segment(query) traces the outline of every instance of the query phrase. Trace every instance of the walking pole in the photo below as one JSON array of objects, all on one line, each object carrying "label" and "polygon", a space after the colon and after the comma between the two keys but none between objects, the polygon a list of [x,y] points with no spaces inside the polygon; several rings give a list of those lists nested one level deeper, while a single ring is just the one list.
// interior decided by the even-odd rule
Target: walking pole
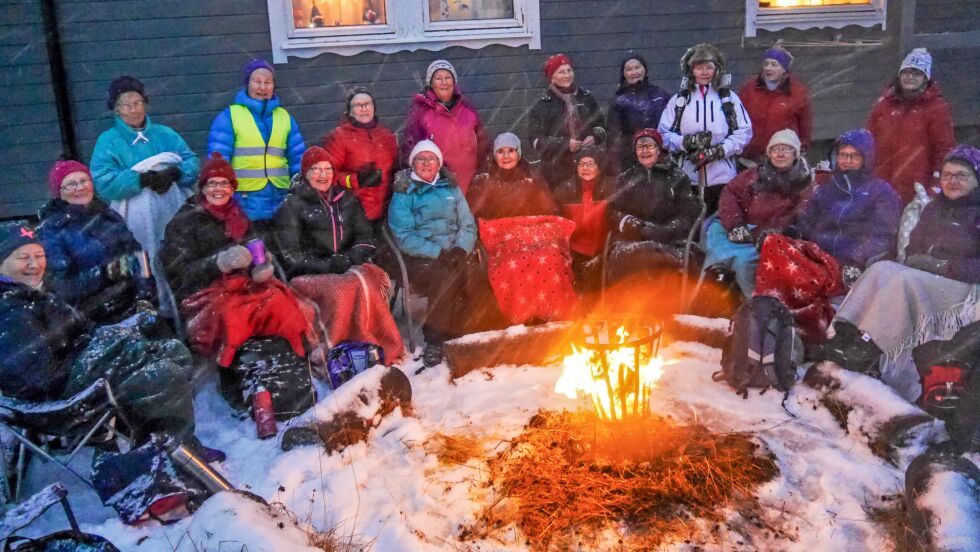
[{"label": "walking pole", "polygon": [[[698,196],[701,201],[701,207],[699,215],[689,231],[687,237],[685,244],[681,298],[682,313],[686,313],[689,309],[691,305],[688,300],[688,280],[690,257],[690,253],[693,243],[694,237],[706,215],[706,205],[704,201],[705,190],[707,183],[706,168],[706,164],[702,162],[704,156],[703,152],[698,152],[693,160],[701,164],[698,167]],[[701,285],[694,291],[697,293]]]}]

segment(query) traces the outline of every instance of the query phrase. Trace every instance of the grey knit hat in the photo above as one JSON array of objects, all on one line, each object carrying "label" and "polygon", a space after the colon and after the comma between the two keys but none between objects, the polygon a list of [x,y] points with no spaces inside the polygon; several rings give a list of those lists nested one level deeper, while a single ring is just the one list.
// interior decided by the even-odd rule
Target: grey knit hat
[{"label": "grey knit hat", "polygon": [[448,61],[443,59],[439,59],[434,61],[428,66],[426,74],[426,80],[425,82],[427,86],[431,84],[432,78],[436,71],[443,69],[450,72],[454,80],[458,83],[458,75],[453,65]]},{"label": "grey knit hat", "polygon": [[501,148],[506,147],[510,147],[517,150],[518,154],[522,156],[522,151],[520,138],[516,134],[509,132],[505,132],[496,137],[493,144],[493,151],[495,152]]}]

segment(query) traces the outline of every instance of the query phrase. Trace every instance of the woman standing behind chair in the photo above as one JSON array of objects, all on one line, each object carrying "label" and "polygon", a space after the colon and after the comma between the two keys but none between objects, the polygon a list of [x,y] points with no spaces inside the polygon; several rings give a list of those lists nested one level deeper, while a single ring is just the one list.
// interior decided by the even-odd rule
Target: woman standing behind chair
[{"label": "woman standing behind chair", "polygon": [[144,292],[143,299],[150,299],[151,286],[138,286],[137,256],[141,247],[118,214],[110,209],[106,203],[94,196],[94,188],[89,169],[78,161],[57,161],[49,172],[49,182],[52,198],[40,211],[41,223],[37,231],[47,256],[46,287],[61,299],[79,309],[85,317],[97,323],[116,323],[134,312],[140,290]]},{"label": "woman standing behind chair", "polygon": [[550,186],[556,186],[574,175],[573,155],[583,147],[601,142],[605,135],[605,120],[592,93],[576,84],[574,68],[569,57],[563,54],[557,54],[550,57],[543,66],[543,71],[548,83],[548,87],[531,109],[529,115],[528,134],[532,147],[541,161],[541,173]]},{"label": "woman standing behind chair", "polygon": [[348,97],[344,117],[336,129],[327,136],[323,147],[336,164],[335,179],[338,185],[353,189],[369,221],[378,222],[384,218],[390,193],[391,183],[397,162],[398,150],[395,134],[379,122],[376,115],[376,104],[373,96],[367,88],[357,86]]},{"label": "woman standing behind chair", "polygon": [[425,89],[414,97],[402,135],[401,153],[403,165],[410,164],[410,154],[421,140],[432,140],[440,149],[444,157],[445,167],[452,171],[456,178],[460,189],[465,195],[471,181],[478,171],[481,164],[489,154],[489,143],[477,110],[463,96],[458,84],[458,75],[453,65],[445,60],[435,60],[427,68]]},{"label": "woman standing behind chair", "polygon": [[282,262],[292,288],[318,305],[321,322],[326,329],[331,345],[346,341],[365,341],[379,345],[384,349],[386,362],[390,364],[402,356],[404,345],[388,306],[387,296],[391,291],[391,283],[386,273],[370,261],[376,250],[372,226],[358,200],[349,189],[339,183],[334,166],[335,161],[324,148],[313,146],[304,153],[302,163],[303,180],[293,188],[274,218],[274,234],[282,255]]},{"label": "woman standing behind chair", "polygon": [[752,139],[742,152],[742,157],[750,160],[755,163],[764,163],[767,157],[769,140],[776,132],[786,129],[794,131],[798,137],[801,144],[801,150],[804,154],[810,146],[812,127],[812,111],[809,90],[791,70],[793,56],[780,46],[775,46],[764,52],[762,68],[758,75],[749,79],[739,90],[738,95],[751,117],[753,134]]},{"label": "woman standing behind chair", "polygon": [[648,64],[644,57],[637,52],[629,51],[621,62],[618,88],[608,110],[609,149],[615,164],[613,175],[629,166],[633,158],[632,139],[636,132],[644,128],[657,128],[663,111],[671,95],[660,86],[649,83]]},{"label": "woman standing behind chair", "polygon": [[271,64],[257,57],[244,66],[244,87],[238,91],[232,104],[218,115],[212,123],[208,138],[208,154],[219,153],[230,162],[237,176],[238,186],[235,196],[242,209],[251,221],[270,220],[289,191],[291,175],[299,173],[301,157],[306,148],[296,120],[280,104],[280,99],[275,93],[275,71]]}]

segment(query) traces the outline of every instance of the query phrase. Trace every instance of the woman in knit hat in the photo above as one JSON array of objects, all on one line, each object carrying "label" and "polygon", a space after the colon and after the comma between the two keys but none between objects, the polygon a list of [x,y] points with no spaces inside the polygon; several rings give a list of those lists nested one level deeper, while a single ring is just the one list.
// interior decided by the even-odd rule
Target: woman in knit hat
[{"label": "woman in knit hat", "polygon": [[719,203],[718,216],[707,226],[705,269],[717,272],[734,271],[736,282],[746,298],[751,297],[755,288],[755,278],[758,256],[756,242],[768,232],[781,230],[792,222],[812,193],[813,174],[801,152],[801,141],[792,129],[784,129],[773,134],[768,143],[766,161],[741,173],[723,189]]},{"label": "woman in knit hat", "polygon": [[875,171],[879,176],[892,184],[905,205],[914,197],[914,183],[918,182],[928,187],[937,183],[938,172],[945,156],[955,144],[954,131],[950,108],[932,74],[932,56],[925,48],[917,48],[910,52],[903,61],[898,72],[872,109],[866,126],[876,139]]},{"label": "woman in knit hat", "polygon": [[467,303],[466,288],[470,268],[475,261],[474,254],[477,237],[477,226],[466,200],[452,173],[443,169],[443,152],[432,140],[422,140],[416,144],[409,156],[410,166],[396,174],[393,186],[394,193],[388,211],[388,224],[394,241],[402,253],[414,290],[428,297],[426,317],[421,327],[426,343],[423,359],[425,366],[435,366],[443,360],[442,346],[445,341],[470,332],[468,320],[471,313]]},{"label": "woman in knit hat", "polygon": [[619,86],[608,110],[609,149],[613,157],[613,175],[629,166],[633,158],[632,138],[636,132],[644,128],[657,128],[663,111],[671,95],[659,86],[650,82],[648,72],[648,63],[642,55],[631,50],[624,57],[620,65]]},{"label": "woman in knit hat", "polygon": [[373,228],[357,198],[338,179],[338,173],[334,168],[337,161],[323,148],[314,145],[305,152],[302,161],[302,180],[296,184],[276,214],[273,229],[276,241],[282,253],[282,263],[292,288],[318,305],[320,320],[327,331],[329,342],[360,341],[375,343],[384,349],[386,362],[391,363],[401,357],[404,351],[402,340],[388,306],[387,295],[391,293],[391,281],[383,270],[371,262],[376,250]]},{"label": "woman in knit hat", "polygon": [[541,162],[541,173],[550,186],[554,187],[570,178],[575,172],[572,156],[583,147],[601,143],[605,137],[605,120],[596,100],[589,91],[576,85],[574,68],[571,59],[562,53],[549,57],[542,68],[548,87],[532,107],[528,116],[528,137]]},{"label": "woman in knit hat", "polygon": [[[235,195],[242,209],[251,221],[265,221],[271,219],[289,191],[291,177],[300,171],[300,160],[306,148],[298,123],[281,105],[276,92],[275,69],[265,59],[255,58],[246,64],[243,71],[243,86],[236,94],[230,106],[219,113],[212,123],[208,137],[208,154],[218,153],[230,162],[237,176],[239,186]],[[269,223],[261,223],[260,233]]]},{"label": "woman in knit hat", "polygon": [[464,97],[458,83],[458,75],[454,66],[448,61],[439,59],[432,62],[427,68],[424,89],[414,96],[402,134],[401,154],[403,167],[409,165],[413,149],[421,140],[431,140],[439,147],[444,157],[444,167],[455,175],[458,185],[464,194],[489,153],[490,146],[478,112]]},{"label": "woman in knit hat", "polygon": [[[122,216],[133,235],[154,260],[167,224],[176,212],[191,194],[201,165],[198,157],[173,129],[150,120],[147,110],[149,100],[142,82],[130,76],[123,76],[111,81],[107,106],[114,112],[114,125],[99,136],[93,152],[90,165],[96,194]],[[162,293],[166,289],[163,279],[157,279]],[[158,267],[157,274],[162,274]]]},{"label": "woman in knit hat", "polygon": [[759,74],[747,80],[739,90],[738,95],[751,118],[753,131],[752,139],[742,152],[742,157],[756,163],[763,163],[768,157],[768,143],[773,134],[783,129],[793,130],[799,138],[803,153],[809,148],[812,131],[812,111],[809,91],[796,74],[791,72],[793,57],[787,50],[778,45],[767,49],[763,56],[762,68]]},{"label": "woman in knit hat", "polygon": [[238,185],[235,170],[216,152],[203,165],[199,180],[199,193],[187,202],[168,225],[160,256],[183,315],[191,348],[203,356],[215,359],[220,367],[230,366],[238,347],[254,336],[280,336],[287,340],[296,354],[302,357],[318,342],[313,325],[313,308],[302,301],[284,284],[275,278],[268,244],[257,243],[253,226],[233,195]]},{"label": "woman in knit hat", "polygon": [[344,115],[338,126],[325,138],[323,147],[335,161],[336,180],[338,184],[352,190],[361,202],[369,221],[378,222],[383,219],[390,196],[392,178],[397,167],[398,147],[394,133],[377,119],[375,99],[369,90],[363,87],[357,87],[348,96]]},{"label": "woman in knit hat", "polygon": [[141,248],[121,217],[99,198],[94,195],[94,186],[88,167],[76,161],[57,161],[49,172],[49,185],[52,198],[41,210],[38,234],[47,254],[46,288],[64,301],[79,309],[85,317],[97,323],[117,323],[134,312],[137,299],[155,300],[152,281],[140,277],[138,257]]}]

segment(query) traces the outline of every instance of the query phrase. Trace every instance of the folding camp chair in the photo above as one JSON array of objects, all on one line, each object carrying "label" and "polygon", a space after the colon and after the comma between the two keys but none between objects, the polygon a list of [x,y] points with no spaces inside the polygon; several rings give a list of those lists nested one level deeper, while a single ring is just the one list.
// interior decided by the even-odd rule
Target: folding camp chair
[{"label": "folding camp chair", "polygon": [[[119,551],[114,545],[100,536],[82,533],[67,498],[68,492],[61,483],[55,483],[46,487],[21,504],[7,512],[0,522],[0,550],[48,550],[52,549],[65,550],[70,549],[99,550],[105,552]],[[36,539],[13,536],[16,532],[32,523],[56,503],[60,503],[68,520],[71,530],[62,531]],[[11,548],[11,541],[25,540],[28,544]]]}]

